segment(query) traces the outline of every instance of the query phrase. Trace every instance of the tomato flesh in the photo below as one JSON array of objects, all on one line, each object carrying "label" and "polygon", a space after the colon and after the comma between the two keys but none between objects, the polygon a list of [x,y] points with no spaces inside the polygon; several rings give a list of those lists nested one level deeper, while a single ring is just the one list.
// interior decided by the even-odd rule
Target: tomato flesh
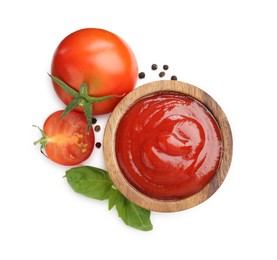
[{"label": "tomato flesh", "polygon": [[87,122],[85,116],[81,113],[77,111],[72,111],[67,114],[64,118],[60,118],[63,112],[61,109],[61,111],[57,111],[50,115],[46,120],[43,128],[44,132],[47,137],[47,142],[45,148],[46,153],[49,158],[53,161],[60,164],[69,166],[79,164],[87,159],[91,154],[93,150],[95,141],[93,129],[91,128],[87,132]]},{"label": "tomato flesh", "polygon": [[[122,97],[134,88],[137,81],[138,67],[135,56],[131,49],[126,42],[116,35],[105,30],[93,28],[88,28],[74,32],[61,41],[54,54],[52,62],[51,74],[64,82],[74,89],[78,91],[83,83],[86,83],[88,87],[88,92],[90,96],[99,97],[111,95],[115,95],[120,96],[108,100],[93,104],[93,114],[103,114],[111,112]],[[57,94],[62,101],[67,104],[74,98],[66,92],[59,86],[55,83],[52,83]],[[80,105],[77,110],[82,111],[83,109]]]}]

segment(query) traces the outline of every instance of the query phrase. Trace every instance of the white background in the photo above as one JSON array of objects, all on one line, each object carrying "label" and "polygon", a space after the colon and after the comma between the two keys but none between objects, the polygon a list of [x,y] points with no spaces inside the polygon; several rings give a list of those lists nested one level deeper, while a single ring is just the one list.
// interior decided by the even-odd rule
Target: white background
[{"label": "white background", "polygon": [[[277,259],[276,244],[277,224],[276,201],[277,195],[276,148],[277,144],[276,109],[277,68],[276,1],[263,0],[203,1],[152,0],[143,1],[102,0],[54,1],[9,0],[0,2],[0,36],[1,96],[0,158],[1,162],[0,179],[0,259],[41,259],[113,259],[191,259]],[[115,210],[108,211],[106,202],[101,202],[86,198],[73,192],[63,177],[67,167],[56,165],[45,158],[32,143],[41,136],[33,124],[41,125],[49,114],[64,107],[55,94],[48,76],[53,52],[60,41],[70,33],[85,27],[97,27],[112,31],[127,41],[136,55],[140,70],[147,72],[146,79],[138,81],[138,85],[159,79],[158,74],[149,69],[152,63],[171,66],[165,78],[169,78],[171,74],[176,74],[179,80],[198,86],[210,94],[223,108],[232,127],[234,142],[234,153],[231,168],[222,186],[210,199],[195,208],[177,213],[152,213],[151,217],[154,228],[151,232],[142,232],[128,227],[118,218]],[[86,164],[104,167],[102,150],[96,149]],[[103,130],[96,134],[96,140],[101,142],[106,116],[98,118]]]}]

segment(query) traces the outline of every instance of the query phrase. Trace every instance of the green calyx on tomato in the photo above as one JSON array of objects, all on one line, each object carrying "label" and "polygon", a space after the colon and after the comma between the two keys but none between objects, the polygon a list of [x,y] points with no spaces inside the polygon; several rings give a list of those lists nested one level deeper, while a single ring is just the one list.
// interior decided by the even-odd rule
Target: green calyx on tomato
[{"label": "green calyx on tomato", "polygon": [[42,136],[40,139],[34,142],[34,145],[40,144],[41,145],[40,148],[40,152],[47,157],[47,156],[43,151],[43,150],[45,147],[47,143],[47,137],[44,131],[39,127],[35,125],[32,126],[38,128]]},{"label": "green calyx on tomato", "polygon": [[118,96],[120,95],[110,95],[99,97],[93,97],[88,94],[88,88],[86,83],[82,84],[79,90],[79,92],[72,88],[64,82],[56,77],[52,76],[53,75],[48,74],[55,83],[59,86],[66,92],[72,96],[73,96],[73,98],[69,103],[63,112],[61,118],[65,117],[68,113],[74,109],[79,106],[82,106],[84,111],[85,116],[88,124],[87,131],[90,129],[92,122],[93,106],[91,106],[95,103],[101,102],[107,100],[111,98],[117,97],[119,98],[123,96],[125,94]]}]

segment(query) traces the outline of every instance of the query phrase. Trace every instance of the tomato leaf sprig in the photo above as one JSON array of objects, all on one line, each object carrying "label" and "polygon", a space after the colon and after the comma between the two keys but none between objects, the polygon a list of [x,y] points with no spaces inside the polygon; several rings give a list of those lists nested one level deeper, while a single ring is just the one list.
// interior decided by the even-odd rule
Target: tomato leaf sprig
[{"label": "tomato leaf sprig", "polygon": [[66,116],[69,112],[79,106],[82,106],[88,123],[88,132],[90,128],[92,123],[92,121],[91,123],[93,111],[92,104],[95,103],[100,102],[116,97],[122,97],[123,95],[117,96],[119,95],[111,95],[99,97],[95,97],[89,96],[87,83],[83,83],[80,88],[79,92],[74,89],[58,78],[49,74],[48,74],[55,83],[74,98],[71,101],[67,106],[64,111],[62,115],[62,118]]},{"label": "tomato leaf sprig", "polygon": [[81,166],[79,167],[73,168],[66,171],[66,177],[69,184],[75,192],[79,193],[88,197],[93,198],[99,200],[103,200],[108,199],[108,209],[111,210],[115,206],[119,216],[123,221],[127,225],[140,230],[144,231],[148,231],[154,229],[150,220],[150,211],[140,207],[130,201],[124,196],[121,193],[114,185],[107,172],[99,168],[94,167],[90,166]]}]

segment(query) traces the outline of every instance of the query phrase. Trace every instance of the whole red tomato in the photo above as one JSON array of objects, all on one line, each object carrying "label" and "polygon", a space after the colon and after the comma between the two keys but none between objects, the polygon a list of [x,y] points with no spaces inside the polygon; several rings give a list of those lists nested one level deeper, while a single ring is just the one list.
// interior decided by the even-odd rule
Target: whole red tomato
[{"label": "whole red tomato", "polygon": [[[137,80],[138,68],[137,62],[134,54],[125,41],[116,35],[106,30],[93,28],[85,28],[72,33],[65,38],[58,46],[53,56],[51,72],[52,75],[65,83],[76,91],[79,91],[83,83],[87,84],[88,95],[92,97],[100,97],[112,95],[116,96],[100,102],[92,103],[93,114],[103,114],[111,112],[122,97],[134,88]],[[55,82],[53,83],[56,93],[65,104],[69,104],[74,98]],[[82,106],[77,106],[76,109],[83,110]]]},{"label": "whole red tomato", "polygon": [[44,130],[40,129],[43,137],[33,144],[41,144],[41,151],[44,147],[47,157],[55,162],[59,164],[70,166],[79,164],[87,159],[91,154],[94,148],[94,141],[95,143],[94,133],[92,128],[87,132],[87,122],[86,118],[83,113],[76,111],[70,111],[65,117],[61,118],[63,111],[61,110],[53,113],[47,118],[44,124],[43,129]]}]

